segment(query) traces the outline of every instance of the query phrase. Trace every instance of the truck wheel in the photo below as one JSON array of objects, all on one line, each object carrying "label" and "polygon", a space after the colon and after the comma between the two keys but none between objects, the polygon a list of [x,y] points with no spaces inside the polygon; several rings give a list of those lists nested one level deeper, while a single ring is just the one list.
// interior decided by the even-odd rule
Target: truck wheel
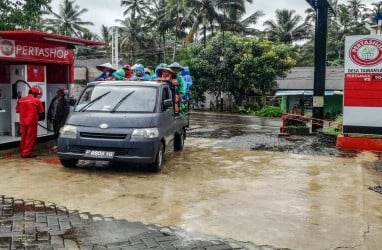
[{"label": "truck wheel", "polygon": [[160,172],[162,168],[164,157],[164,147],[162,141],[159,146],[158,152],[157,153],[155,162],[151,164],[151,169],[155,172]]},{"label": "truck wheel", "polygon": [[78,159],[60,159],[61,164],[65,167],[68,168],[75,168],[77,163],[78,163]]},{"label": "truck wheel", "polygon": [[184,129],[182,129],[180,134],[176,133],[175,135],[174,142],[174,150],[178,151],[183,149],[184,145],[185,137],[186,137],[186,133]]}]

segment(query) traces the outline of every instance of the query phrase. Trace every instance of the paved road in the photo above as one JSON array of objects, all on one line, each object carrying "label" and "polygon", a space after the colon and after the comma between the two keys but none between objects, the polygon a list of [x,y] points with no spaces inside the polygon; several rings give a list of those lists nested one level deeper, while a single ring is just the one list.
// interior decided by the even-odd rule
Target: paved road
[{"label": "paved road", "polygon": [[64,207],[60,207],[56,204],[46,203],[42,201],[17,199],[1,196],[0,199],[0,249],[132,249],[185,249],[204,249],[208,250],[229,249],[277,249],[269,246],[257,246],[251,243],[241,242],[204,235],[192,235],[179,229],[173,228],[161,227],[123,220],[118,220],[108,217],[75,211],[69,211]]}]

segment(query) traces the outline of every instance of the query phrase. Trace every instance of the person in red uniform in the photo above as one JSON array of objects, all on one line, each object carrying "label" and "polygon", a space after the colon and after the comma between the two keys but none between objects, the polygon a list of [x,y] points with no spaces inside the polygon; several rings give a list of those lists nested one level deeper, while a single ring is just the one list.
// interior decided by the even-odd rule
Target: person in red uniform
[{"label": "person in red uniform", "polygon": [[21,138],[20,144],[21,158],[29,158],[36,157],[32,153],[37,140],[37,133],[38,121],[40,116],[44,115],[44,109],[42,103],[38,98],[41,94],[39,88],[33,86],[29,91],[27,96],[20,98],[17,102],[16,108],[16,112],[19,113],[20,126]]}]

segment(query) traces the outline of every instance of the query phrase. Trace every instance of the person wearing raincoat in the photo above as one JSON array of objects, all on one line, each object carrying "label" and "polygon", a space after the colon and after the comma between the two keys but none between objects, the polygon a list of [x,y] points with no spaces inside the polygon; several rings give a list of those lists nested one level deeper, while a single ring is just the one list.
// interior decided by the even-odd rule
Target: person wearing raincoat
[{"label": "person wearing raincoat", "polygon": [[156,67],[153,74],[151,78],[154,80],[158,78],[159,77],[158,74],[158,69],[163,68],[167,68],[168,66],[167,64],[163,63],[162,63],[157,66]]},{"label": "person wearing raincoat", "polygon": [[182,97],[182,101],[188,103],[190,98],[190,89],[193,83],[192,78],[190,74],[189,67],[183,67],[184,69],[181,73],[182,77],[186,84],[186,94]]},{"label": "person wearing raincoat", "polygon": [[159,68],[158,70],[157,68],[157,73],[158,77],[155,79],[158,81],[165,81],[169,83],[171,92],[172,92],[173,101],[173,105],[175,114],[179,114],[181,110],[181,108],[180,104],[181,98],[178,87],[180,87],[176,78],[176,74],[172,69],[168,68]]},{"label": "person wearing raincoat", "polygon": [[102,74],[95,78],[96,81],[100,81],[112,79],[114,78],[112,74],[117,70],[109,63],[103,63],[105,64],[97,65],[96,68],[101,71],[102,71]]},{"label": "person wearing raincoat", "polygon": [[178,93],[179,91],[181,101],[180,106],[181,111],[184,111],[186,108],[185,101],[183,101],[187,93],[187,84],[184,80],[182,76],[182,71],[183,73],[184,69],[178,62],[175,62],[167,66],[175,72],[177,81],[178,83]]},{"label": "person wearing raincoat", "polygon": [[150,76],[146,74],[144,70],[144,66],[141,64],[137,64],[134,69],[135,72],[134,75],[129,79],[133,81],[151,80]]},{"label": "person wearing raincoat", "polygon": [[168,67],[174,71],[176,75],[176,78],[178,82],[179,86],[179,91],[181,96],[184,96],[186,94],[187,86],[181,74],[181,73],[184,69],[179,63],[175,62],[171,64]]},{"label": "person wearing raincoat", "polygon": [[52,100],[50,104],[48,109],[47,120],[53,125],[54,137],[56,141],[59,136],[59,131],[64,124],[69,114],[70,109],[69,108],[69,103],[67,98],[68,90],[64,88],[61,88],[57,90],[56,95]]},{"label": "person wearing raincoat", "polygon": [[129,64],[127,64],[122,67],[123,68],[116,70],[118,71],[113,72],[112,75],[113,76],[115,80],[123,80],[130,79],[133,75],[131,67]]}]

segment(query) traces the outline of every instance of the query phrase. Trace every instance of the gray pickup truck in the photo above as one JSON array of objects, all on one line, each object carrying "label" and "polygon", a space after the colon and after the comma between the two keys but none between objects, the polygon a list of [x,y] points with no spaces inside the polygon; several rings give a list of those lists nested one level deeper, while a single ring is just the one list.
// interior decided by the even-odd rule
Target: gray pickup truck
[{"label": "gray pickup truck", "polygon": [[153,170],[160,171],[163,164],[165,152],[182,150],[186,136],[186,129],[189,125],[189,115],[174,113],[172,93],[168,83],[152,81],[105,81],[89,83],[82,93],[66,123],[61,130],[57,145],[57,151],[61,164],[65,167],[75,167],[80,159],[119,162],[141,163],[150,165]]}]

